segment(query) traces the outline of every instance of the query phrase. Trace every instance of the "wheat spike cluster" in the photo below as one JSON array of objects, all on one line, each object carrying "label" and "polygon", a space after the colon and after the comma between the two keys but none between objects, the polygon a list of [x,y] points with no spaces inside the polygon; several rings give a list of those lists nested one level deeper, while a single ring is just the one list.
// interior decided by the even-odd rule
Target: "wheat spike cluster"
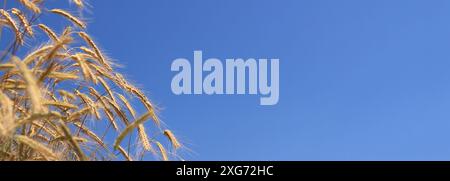
[{"label": "wheat spike cluster", "polygon": [[[175,152],[182,146],[173,133],[164,126],[157,117],[157,109],[143,92],[117,71],[117,65],[105,55],[86,30],[88,25],[80,16],[87,4],[82,0],[71,0],[68,5],[69,9],[47,8],[52,3],[45,0],[17,0],[13,4],[5,1],[0,10],[0,44],[6,44],[0,51],[0,160],[9,161],[35,160],[68,161],[139,160],[147,159],[164,160],[180,159]],[[68,27],[53,27],[41,20],[43,14],[61,19]],[[142,114],[138,113],[137,107],[141,107]],[[57,33],[58,28],[63,31]]]}]

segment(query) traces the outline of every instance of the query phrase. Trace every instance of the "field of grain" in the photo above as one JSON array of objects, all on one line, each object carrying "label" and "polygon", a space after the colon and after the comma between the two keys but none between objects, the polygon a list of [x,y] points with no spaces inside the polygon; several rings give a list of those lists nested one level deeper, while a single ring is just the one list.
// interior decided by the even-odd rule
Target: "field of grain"
[{"label": "field of grain", "polygon": [[[97,160],[141,160],[145,159],[166,160],[179,160],[176,150],[182,147],[175,135],[162,124],[157,115],[158,110],[141,89],[134,85],[116,70],[116,66],[127,62],[113,61],[105,55],[96,42],[87,31],[88,23],[78,16],[86,6],[86,2],[82,0],[74,0],[68,1],[73,9],[46,8],[51,1],[39,0],[18,0],[14,2],[4,0],[0,12],[0,41],[8,46],[0,48],[0,160],[68,160],[72,161]],[[40,19],[43,15],[59,17],[61,22],[66,22],[68,27],[52,27]],[[145,111],[140,115],[135,107],[142,107]],[[54,30],[60,28],[65,29],[61,33]],[[5,34],[10,32],[11,36]],[[22,54],[17,52],[28,52]]]}]

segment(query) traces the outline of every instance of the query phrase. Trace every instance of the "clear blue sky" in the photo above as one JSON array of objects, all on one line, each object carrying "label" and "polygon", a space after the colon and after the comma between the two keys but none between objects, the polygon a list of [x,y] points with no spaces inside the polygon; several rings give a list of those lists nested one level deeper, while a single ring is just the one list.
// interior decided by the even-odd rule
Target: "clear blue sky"
[{"label": "clear blue sky", "polygon": [[[232,0],[210,1],[206,0],[104,1],[91,0],[93,14],[89,15],[91,24],[89,30],[109,55],[125,65],[125,73],[148,92],[153,101],[163,108],[160,116],[191,150],[183,155],[189,160],[450,160],[450,0],[374,0]],[[190,95],[176,96],[171,92],[170,83],[175,73],[170,71],[170,65],[174,59],[182,57],[192,59],[194,50],[202,50],[205,58],[280,58],[280,100],[277,106],[264,107],[259,105],[259,96],[224,96]]]}]

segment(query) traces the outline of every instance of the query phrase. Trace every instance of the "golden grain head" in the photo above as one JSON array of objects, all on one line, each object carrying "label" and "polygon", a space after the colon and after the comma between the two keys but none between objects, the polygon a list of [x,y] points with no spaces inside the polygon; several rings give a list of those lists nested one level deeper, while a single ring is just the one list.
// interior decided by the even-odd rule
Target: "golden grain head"
[{"label": "golden grain head", "polygon": [[59,40],[57,34],[52,30],[44,24],[38,24],[38,27],[44,31],[54,42],[58,42]]},{"label": "golden grain head", "polygon": [[6,10],[2,9],[0,9],[0,15],[4,17],[7,22],[12,28],[15,34],[16,40],[20,45],[23,45],[24,43],[23,37],[18,25],[16,22]]},{"label": "golden grain head", "polygon": [[41,13],[41,9],[39,8],[38,4],[40,4],[40,1],[36,1],[24,0],[20,0],[18,1],[28,9],[37,14],[40,14]]},{"label": "golden grain head", "polygon": [[151,117],[151,115],[150,113],[146,113],[134,121],[125,128],[116,139],[114,143],[114,146],[117,148],[122,140],[134,129],[138,127],[138,126],[142,124],[146,121]]},{"label": "golden grain head", "polygon": [[[141,154],[155,154],[162,160],[169,160],[168,154],[162,142],[158,141],[162,135],[166,136],[172,146],[173,150],[180,148],[181,144],[170,130],[148,133],[149,130],[163,130],[156,115],[156,109],[152,103],[142,91],[128,82],[122,75],[114,70],[111,62],[103,53],[90,35],[84,30],[88,25],[70,11],[57,8],[48,10],[45,6],[52,3],[39,0],[18,0],[20,4],[7,10],[0,8],[0,28],[8,29],[13,34],[12,38],[2,38],[0,32],[0,39],[12,47],[0,50],[4,57],[0,64],[0,139],[4,153],[0,154],[0,160],[113,160],[118,159],[114,154],[121,153],[120,159],[131,161],[135,160],[131,153]],[[69,26],[60,27],[52,26],[40,17],[49,14],[57,14],[71,22]],[[77,7],[82,8],[86,6],[86,2],[82,0],[71,0]],[[137,143],[125,142],[125,138],[132,139],[135,132],[138,137]],[[148,110],[138,118],[139,113],[135,107],[144,107]],[[42,33],[35,33],[33,27],[37,27]],[[144,124],[149,120],[153,120],[156,124]],[[53,30],[64,30],[59,34]],[[21,54],[15,53],[20,49]]]},{"label": "golden grain head", "polygon": [[33,30],[24,14],[18,9],[16,8],[12,8],[11,11],[14,15],[16,15],[18,19],[19,19],[27,34],[29,34],[31,36],[35,35],[34,34]]},{"label": "golden grain head", "polygon": [[165,130],[164,133],[165,136],[169,139],[172,144],[173,148],[176,149],[180,148],[181,146],[180,142],[178,140],[172,132],[173,131],[167,130]]},{"label": "golden grain head", "polygon": [[13,109],[13,103],[9,98],[9,97],[2,92],[0,90],[0,136],[9,137],[12,133],[17,125],[16,124]]},{"label": "golden grain head", "polygon": [[157,146],[161,154],[161,156],[163,161],[167,161],[169,160],[167,154],[167,153],[164,147],[160,142],[156,141]]},{"label": "golden grain head", "polygon": [[53,9],[51,10],[50,11],[50,12],[58,14],[66,18],[81,28],[84,29],[86,28],[86,23],[81,20],[78,18],[74,16],[68,12],[64,10],[60,9]]},{"label": "golden grain head", "polygon": [[113,70],[111,66],[106,59],[95,42],[93,40],[86,32],[79,32],[78,35],[93,49],[95,53],[97,58],[98,58],[101,63],[108,71],[112,71]]},{"label": "golden grain head", "polygon": [[17,141],[29,147],[34,150],[38,153],[40,154],[48,160],[56,160],[57,158],[56,154],[53,153],[52,149],[49,148],[45,145],[26,136],[20,135],[16,135],[15,138]]},{"label": "golden grain head", "polygon": [[29,98],[30,96],[31,102],[32,112],[34,113],[38,113],[46,110],[42,105],[42,95],[41,90],[38,85],[35,77],[28,68],[22,61],[15,57],[13,57],[13,62],[16,64],[22,75],[24,80],[26,81],[27,87],[27,91]]},{"label": "golden grain head", "polygon": [[73,1],[79,8],[83,8],[84,7],[84,3],[83,0],[73,0]]}]

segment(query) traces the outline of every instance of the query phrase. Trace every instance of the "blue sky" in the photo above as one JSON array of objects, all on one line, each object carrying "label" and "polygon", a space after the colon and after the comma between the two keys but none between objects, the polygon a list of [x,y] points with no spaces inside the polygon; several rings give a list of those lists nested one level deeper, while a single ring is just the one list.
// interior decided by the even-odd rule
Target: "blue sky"
[{"label": "blue sky", "polygon": [[[190,1],[180,0],[146,1],[142,0],[118,1],[90,1],[93,13],[86,16],[91,23],[88,30],[108,54],[126,67],[122,71],[147,91],[150,98],[163,109],[160,115],[162,119],[191,151],[183,151],[187,160],[450,160],[450,1],[444,0],[427,1],[423,0],[394,1],[390,0],[365,1],[357,0],[226,0],[219,1],[197,0]],[[171,91],[171,80],[175,73],[170,71],[171,62],[177,58],[187,58],[193,62],[193,50],[202,50],[204,58],[280,58],[280,100],[276,106],[259,106],[259,96],[245,95],[174,95]]]},{"label": "blue sky", "polygon": [[[397,1],[386,0],[372,1],[350,0],[297,0],[269,1],[245,0],[210,1],[202,0],[187,1],[181,0],[149,1],[136,0],[125,3],[118,1],[90,1],[93,8],[90,31],[110,55],[124,64],[127,75],[147,90],[151,98],[163,109],[161,117],[192,151],[184,155],[189,160],[450,160],[450,35],[450,2],[445,0],[427,1],[423,0]],[[275,106],[259,106],[259,96],[226,96],[188,95],[176,96],[171,92],[170,83],[175,73],[170,71],[170,65],[174,59],[182,57],[193,60],[193,50],[203,50],[204,58],[280,58],[280,102]]]}]

